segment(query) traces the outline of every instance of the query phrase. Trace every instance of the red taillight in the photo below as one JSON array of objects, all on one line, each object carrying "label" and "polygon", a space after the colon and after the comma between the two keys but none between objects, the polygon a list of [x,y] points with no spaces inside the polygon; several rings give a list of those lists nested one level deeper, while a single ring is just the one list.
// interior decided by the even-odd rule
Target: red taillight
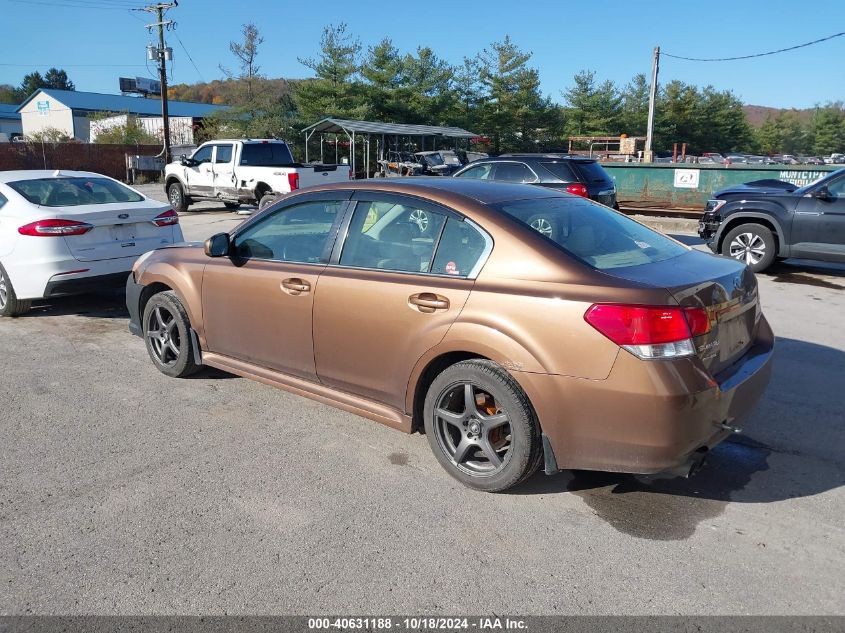
[{"label": "red taillight", "polygon": [[348,178],[349,180],[353,180],[354,178],[353,173],[354,172],[350,169],[348,173]]},{"label": "red taillight", "polygon": [[179,223],[179,217],[176,211],[171,209],[162,213],[152,220],[153,224],[160,227],[175,225]]},{"label": "red taillight", "polygon": [[84,234],[94,228],[91,224],[72,220],[58,219],[51,219],[47,220],[41,220],[19,227],[18,232],[23,235],[28,236],[71,236]]},{"label": "red taillight", "polygon": [[566,191],[571,194],[580,196],[584,197],[588,197],[588,191],[586,186],[580,183],[575,183],[567,186]]},{"label": "red taillight", "polygon": [[689,325],[684,315],[683,309],[679,307],[658,307],[611,304],[594,304],[585,314],[585,320],[600,332],[620,346],[633,345],[645,345],[666,343],[689,339],[691,335]]},{"label": "red taillight", "polygon": [[299,187],[299,174],[295,172],[292,172],[287,174],[288,181],[290,190],[291,191],[297,190]]},{"label": "red taillight", "polygon": [[608,304],[594,304],[585,313],[584,318],[588,323],[605,336],[624,349],[644,360],[667,359],[684,357],[694,355],[695,350],[692,338],[710,331],[710,322],[706,310],[699,308],[683,308],[676,306],[647,306]]},{"label": "red taillight", "polygon": [[709,316],[707,312],[704,308],[685,308],[684,310],[686,319],[689,325],[692,337],[694,338],[709,332],[711,328],[711,324]]}]

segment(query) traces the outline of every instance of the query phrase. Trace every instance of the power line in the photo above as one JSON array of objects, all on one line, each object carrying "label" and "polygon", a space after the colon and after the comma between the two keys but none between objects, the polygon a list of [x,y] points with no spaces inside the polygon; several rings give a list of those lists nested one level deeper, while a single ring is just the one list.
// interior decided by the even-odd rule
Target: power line
[{"label": "power line", "polygon": [[174,35],[191,63],[192,64],[201,80],[201,81],[205,82],[204,78],[187,49],[176,32],[173,32]]},{"label": "power line", "polygon": [[113,68],[136,67],[141,67],[141,64],[77,64],[55,63],[37,64],[39,63],[27,63],[23,64],[15,63],[0,63],[0,66],[5,67],[23,67],[28,68],[32,67],[37,68],[47,67],[66,68],[82,68],[86,67],[91,68]]},{"label": "power line", "polygon": [[716,62],[742,60],[767,56],[790,51],[806,47],[833,39],[845,35],[845,32],[840,32],[819,39],[793,46],[776,50],[748,55],[722,58],[697,58],[680,56],[667,53],[660,53],[664,56],[680,60],[702,62]]}]

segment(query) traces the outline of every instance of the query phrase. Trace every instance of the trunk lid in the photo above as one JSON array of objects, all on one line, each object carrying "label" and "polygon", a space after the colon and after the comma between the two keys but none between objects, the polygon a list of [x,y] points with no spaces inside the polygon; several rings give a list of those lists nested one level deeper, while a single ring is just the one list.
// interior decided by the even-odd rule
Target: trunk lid
[{"label": "trunk lid", "polygon": [[737,361],[751,347],[760,313],[758,288],[755,276],[744,264],[732,259],[716,256],[693,250],[681,256],[660,262],[633,267],[612,269],[604,272],[649,286],[666,288],[681,306],[705,308],[710,319],[711,329],[707,334],[696,337],[693,341],[697,355],[711,374],[716,375]]},{"label": "trunk lid", "polygon": [[146,252],[167,244],[173,243],[175,235],[174,226],[158,227],[151,220],[171,207],[152,200],[145,200],[141,202],[87,205],[56,209],[55,216],[91,224],[94,228],[84,234],[63,237],[73,257],[80,261],[95,261],[131,257],[136,257]]}]

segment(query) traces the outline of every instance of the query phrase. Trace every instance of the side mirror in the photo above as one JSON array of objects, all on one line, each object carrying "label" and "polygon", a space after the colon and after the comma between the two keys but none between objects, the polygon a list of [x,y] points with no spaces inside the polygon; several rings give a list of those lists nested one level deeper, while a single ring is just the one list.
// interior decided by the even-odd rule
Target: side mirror
[{"label": "side mirror", "polygon": [[823,201],[831,201],[834,197],[830,192],[827,186],[822,186],[812,192],[812,197],[816,198]]},{"label": "side mirror", "polygon": [[197,163],[193,159],[184,154],[183,153],[180,157],[180,165],[188,167],[193,166]]},{"label": "side mirror", "polygon": [[228,233],[218,233],[207,239],[204,243],[204,252],[207,257],[223,257],[228,255],[230,250],[230,237]]}]

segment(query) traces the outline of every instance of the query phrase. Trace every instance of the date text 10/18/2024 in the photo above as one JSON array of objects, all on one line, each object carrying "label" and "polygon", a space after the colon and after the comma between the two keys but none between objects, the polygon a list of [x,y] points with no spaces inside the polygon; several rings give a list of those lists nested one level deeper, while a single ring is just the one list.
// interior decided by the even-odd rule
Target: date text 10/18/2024
[{"label": "date text 10/18/2024", "polygon": [[459,617],[424,617],[336,617],[308,618],[308,630],[357,630],[361,629],[372,630],[410,630],[414,631],[427,630],[524,630],[528,628],[525,620],[502,617],[479,617],[475,618]]}]

